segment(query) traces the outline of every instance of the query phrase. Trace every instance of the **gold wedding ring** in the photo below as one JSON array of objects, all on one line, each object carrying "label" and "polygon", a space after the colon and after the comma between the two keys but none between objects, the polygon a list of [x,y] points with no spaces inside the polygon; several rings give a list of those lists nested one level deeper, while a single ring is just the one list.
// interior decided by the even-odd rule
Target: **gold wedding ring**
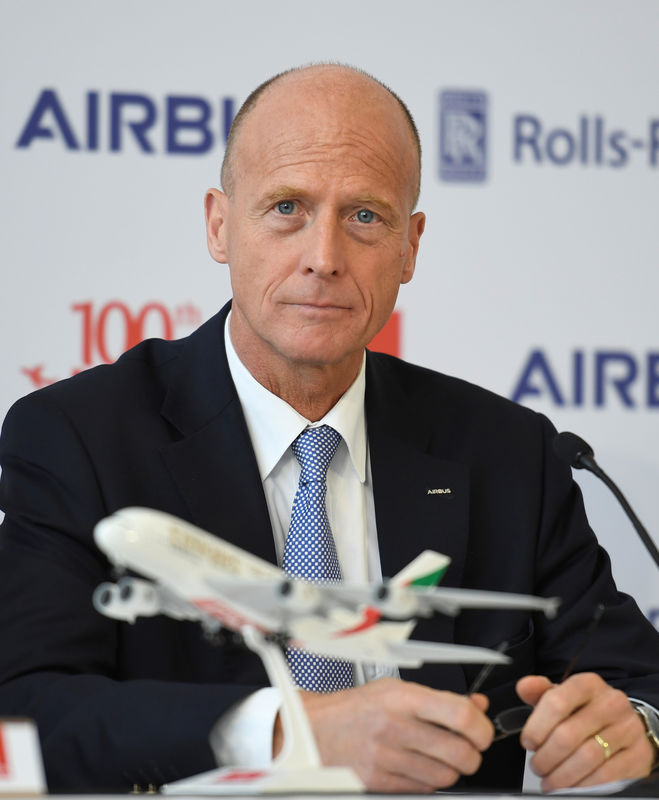
[{"label": "gold wedding ring", "polygon": [[609,743],[605,740],[598,734],[594,734],[594,738],[599,745],[603,748],[606,761],[611,757],[611,752]]}]

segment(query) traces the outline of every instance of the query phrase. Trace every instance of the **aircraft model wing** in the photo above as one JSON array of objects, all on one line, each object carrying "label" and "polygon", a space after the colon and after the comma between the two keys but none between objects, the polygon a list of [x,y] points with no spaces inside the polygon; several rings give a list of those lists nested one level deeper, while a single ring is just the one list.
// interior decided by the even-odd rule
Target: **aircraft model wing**
[{"label": "aircraft model wing", "polygon": [[399,666],[416,667],[420,666],[424,663],[481,663],[502,664],[511,663],[511,658],[498,651],[481,647],[451,644],[446,644],[413,640],[402,642],[391,642],[387,646]]},{"label": "aircraft model wing", "polygon": [[549,618],[554,618],[560,605],[560,598],[556,597],[545,598],[532,595],[490,591],[442,587],[415,588],[407,591],[414,591],[417,598],[419,613],[425,616],[431,614],[436,610],[441,611],[445,605],[453,605],[460,609],[470,609],[534,610],[542,612]]},{"label": "aircraft model wing", "polygon": [[277,579],[264,578],[252,579],[223,576],[206,578],[206,584],[210,590],[221,595],[228,601],[243,605],[282,623],[312,614],[324,617],[343,610],[355,612],[366,607],[389,619],[412,619],[438,612],[453,616],[466,608],[541,611],[549,617],[555,616],[560,600],[556,598],[543,598],[530,595],[423,586],[403,587],[392,584],[377,584],[315,583],[284,577]]},{"label": "aircraft model wing", "polygon": [[501,592],[424,586],[402,586],[388,582],[377,585],[339,584],[319,584],[319,590],[326,598],[326,602],[346,606],[369,605],[375,608],[384,616],[395,619],[405,619],[421,616],[431,616],[436,611],[453,617],[463,609],[491,609],[540,611],[550,618],[554,617],[560,604],[560,598],[545,598],[531,595]]},{"label": "aircraft model wing", "polygon": [[408,639],[415,624],[414,620],[403,622],[381,621],[376,625],[348,630],[333,636],[322,636],[322,624],[309,618],[296,621],[291,625],[296,646],[324,655],[363,663],[373,662],[384,663],[413,668],[420,667],[424,662],[441,663],[484,663],[501,664],[510,663],[510,658],[499,651],[473,646],[413,640]]}]

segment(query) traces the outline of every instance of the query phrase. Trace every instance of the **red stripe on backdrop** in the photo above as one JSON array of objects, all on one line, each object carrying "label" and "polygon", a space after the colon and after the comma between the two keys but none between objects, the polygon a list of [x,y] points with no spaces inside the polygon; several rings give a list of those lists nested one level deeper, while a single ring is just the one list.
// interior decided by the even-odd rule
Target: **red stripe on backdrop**
[{"label": "red stripe on backdrop", "polygon": [[386,324],[378,334],[373,339],[368,346],[370,350],[389,354],[397,357],[401,357],[401,346],[402,316],[400,311],[394,311]]},{"label": "red stripe on backdrop", "polygon": [[6,755],[6,751],[4,739],[2,730],[0,727],[0,776],[8,776],[10,771],[9,766],[8,760]]}]

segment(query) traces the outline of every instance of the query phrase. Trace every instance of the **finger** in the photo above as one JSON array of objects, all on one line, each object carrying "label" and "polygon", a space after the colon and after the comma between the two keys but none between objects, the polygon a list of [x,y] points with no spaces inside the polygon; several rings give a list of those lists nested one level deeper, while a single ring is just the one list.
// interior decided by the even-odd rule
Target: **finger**
[{"label": "finger", "polygon": [[489,701],[482,695],[474,695],[469,697],[441,691],[432,691],[431,695],[417,705],[415,709],[415,714],[419,719],[450,730],[458,734],[470,742],[477,751],[483,751],[489,747],[494,736],[494,725],[484,713]]},{"label": "finger", "polygon": [[[585,673],[572,676],[560,685],[554,685],[543,693],[522,731],[521,739],[522,746],[528,750],[536,751],[544,744],[555,729],[567,720],[579,709],[592,702],[594,698],[615,691],[610,687],[597,675],[590,673]],[[594,729],[585,730],[582,740],[596,732],[609,722],[607,714],[597,718]],[[569,738],[565,746],[577,744]],[[568,734],[571,729],[566,729],[562,734]],[[561,750],[563,756],[566,752]]]},{"label": "finger", "polygon": [[447,767],[463,775],[472,775],[480,768],[482,761],[482,754],[466,736],[444,729],[434,728],[431,736],[426,730],[422,734],[420,730],[421,738],[414,750],[442,766],[442,770]]},{"label": "finger", "polygon": [[648,740],[644,738],[639,740],[637,745],[632,748],[628,748],[621,750],[613,757],[579,783],[578,786],[589,786],[623,780],[643,778],[650,774],[654,760],[654,752]]},{"label": "finger", "polygon": [[549,679],[544,676],[538,676],[532,675],[523,677],[517,682],[516,687],[517,694],[523,702],[529,705],[535,706],[546,691],[554,687],[554,684]]},{"label": "finger", "polygon": [[613,743],[613,735],[606,729],[598,736],[609,746],[604,748],[594,736],[588,738],[567,758],[548,774],[544,776],[542,783],[543,790],[547,787],[551,790],[576,786],[597,773],[601,776],[607,767],[612,767],[612,775],[616,770],[618,765],[610,764],[614,756],[612,743],[609,745],[609,738]]},{"label": "finger", "polygon": [[[609,727],[614,724],[617,728],[612,739],[618,748],[632,744],[630,734],[636,726],[635,715],[626,696],[621,692],[606,686],[606,691],[597,693],[584,705],[558,723],[545,740],[535,747],[535,753],[532,760],[534,770],[543,775],[550,773],[586,743],[597,744],[594,737],[605,729],[610,732]],[[593,768],[598,766],[601,753],[591,747],[586,747],[598,758],[593,761]],[[522,734],[522,740],[531,735],[524,730]],[[555,698],[549,697],[549,701],[553,703]],[[585,775],[578,775],[580,780]]]},{"label": "finger", "polygon": [[490,702],[488,697],[485,694],[476,693],[469,695],[470,701],[475,704],[478,709],[482,712],[485,713],[489,707]]},{"label": "finger", "polygon": [[[384,791],[401,791],[404,784],[422,787],[423,792],[428,788],[433,790],[450,787],[460,778],[460,771],[442,762],[419,753],[393,748],[387,753],[386,764],[386,776],[383,783],[376,774],[372,775],[367,783],[370,790],[374,788]],[[378,770],[381,777],[385,770]]]},{"label": "finger", "polygon": [[390,772],[382,769],[375,769],[370,766],[357,764],[352,767],[369,792],[382,793],[415,794],[428,794],[434,792],[437,787],[423,783],[415,778]]},{"label": "finger", "polygon": [[[621,780],[640,778],[650,773],[654,754],[646,737],[634,738],[630,746],[620,746],[615,738],[621,734],[620,726],[616,725],[605,729],[598,735],[601,742],[592,736],[573,754],[548,776],[542,779],[542,787],[544,791],[552,791],[556,789],[580,786],[589,786]],[[602,743],[609,745],[604,747]]]},{"label": "finger", "polygon": [[[386,729],[380,732],[379,740],[393,750],[406,756],[412,754],[416,758],[421,757],[426,765],[426,772],[422,774],[411,772],[406,773],[426,782],[442,781],[441,785],[445,785],[444,771],[447,767],[459,774],[474,774],[480,766],[482,759],[481,753],[467,737],[442,727],[423,721],[417,718],[398,715],[389,719]],[[390,761],[385,761],[387,768],[391,769]]]}]

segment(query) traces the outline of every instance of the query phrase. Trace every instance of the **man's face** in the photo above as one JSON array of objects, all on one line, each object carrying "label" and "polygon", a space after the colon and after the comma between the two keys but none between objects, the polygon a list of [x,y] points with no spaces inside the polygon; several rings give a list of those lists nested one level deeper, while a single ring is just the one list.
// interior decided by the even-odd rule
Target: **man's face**
[{"label": "man's face", "polygon": [[231,337],[242,360],[247,364],[298,366],[344,365],[349,370],[360,362],[363,349],[390,317],[400,284],[411,280],[425,216],[410,213],[416,184],[416,155],[401,110],[382,88],[332,69],[324,84],[312,71],[268,90],[244,122],[234,154],[230,197],[216,190],[206,195],[210,251],[216,260],[229,263],[233,293]]}]

